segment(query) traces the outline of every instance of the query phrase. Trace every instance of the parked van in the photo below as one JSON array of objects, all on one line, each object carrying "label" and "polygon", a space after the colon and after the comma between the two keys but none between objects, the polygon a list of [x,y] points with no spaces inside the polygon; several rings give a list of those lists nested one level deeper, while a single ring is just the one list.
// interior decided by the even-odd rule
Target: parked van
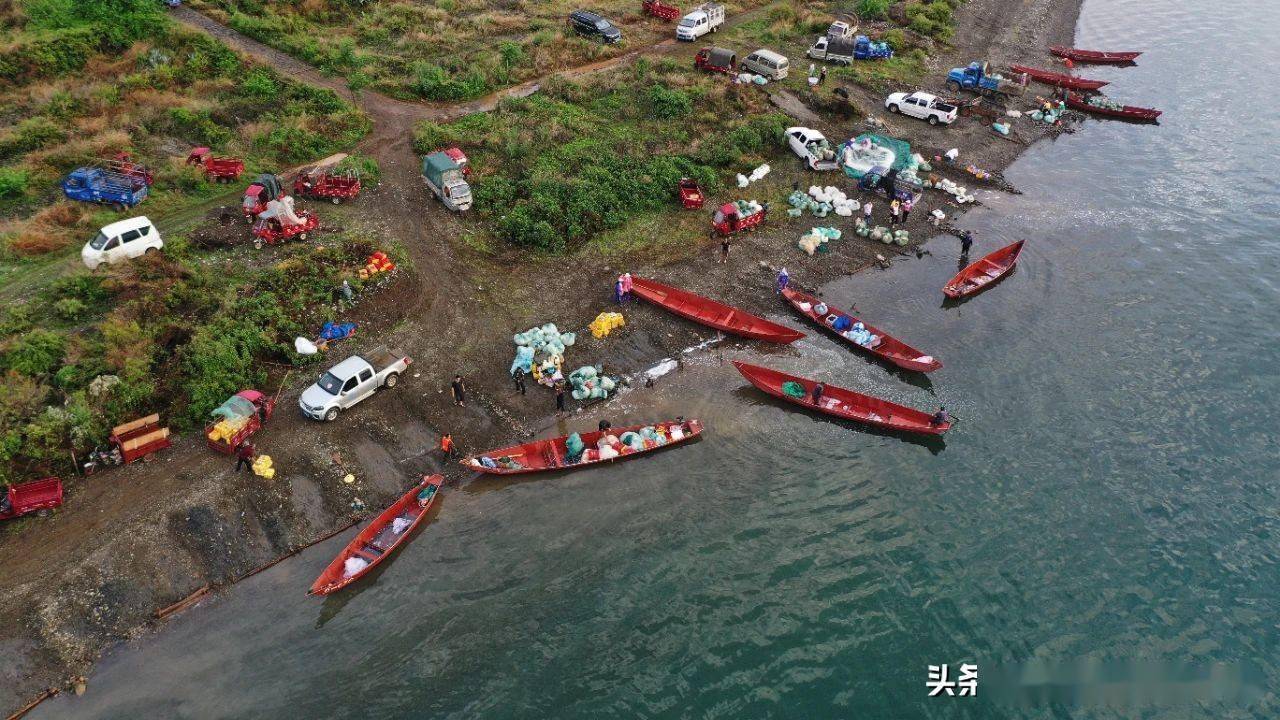
[{"label": "parked van", "polygon": [[138,257],[163,248],[163,242],[158,230],[145,215],[112,223],[103,227],[95,238],[85,245],[82,251],[82,261],[91,270],[95,270],[104,263],[111,264],[119,261]]},{"label": "parked van", "polygon": [[760,49],[748,55],[740,64],[740,68],[745,71],[755,73],[774,81],[781,80],[787,77],[789,68],[789,62],[787,58],[777,53],[767,49]]},{"label": "parked van", "polygon": [[582,10],[571,12],[569,19],[569,25],[577,33],[589,37],[593,37],[610,44],[618,42],[623,38],[621,32],[616,26],[596,13]]}]

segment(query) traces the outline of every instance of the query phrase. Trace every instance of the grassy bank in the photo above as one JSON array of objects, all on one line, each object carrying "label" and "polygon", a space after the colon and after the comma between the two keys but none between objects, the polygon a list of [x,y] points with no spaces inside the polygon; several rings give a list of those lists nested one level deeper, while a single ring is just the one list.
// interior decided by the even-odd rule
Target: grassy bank
[{"label": "grassy bank", "polygon": [[[619,55],[673,35],[673,24],[641,15],[639,0],[605,0],[589,5],[559,0],[540,3],[494,3],[487,0],[442,0],[363,3],[346,0],[312,0],[300,3],[265,3],[254,0],[193,0],[193,6],[242,33],[299,58],[331,74],[348,78],[353,88],[369,87],[393,96],[448,101],[470,99],[552,72]],[[607,46],[567,31],[567,15],[575,9],[592,9],[604,15],[623,31],[623,42]],[[763,4],[764,0],[743,0],[726,4],[732,14]]]},{"label": "grassy bank", "polygon": [[[245,260],[248,247],[211,251],[192,246],[177,229],[203,216],[206,206],[221,198],[233,202],[239,188],[211,184],[183,161],[190,146],[203,145],[245,158],[249,172],[280,169],[349,148],[368,131],[368,118],[331,92],[295,83],[267,68],[248,65],[217,40],[176,29],[152,0],[109,0],[89,4],[66,0],[29,0],[6,6],[0,62],[0,112],[6,129],[0,131],[0,275],[6,307],[0,312],[0,369],[7,392],[0,396],[0,479],[18,479],[42,472],[67,473],[70,450],[83,450],[102,440],[107,429],[126,418],[157,411],[178,428],[193,426],[230,392],[263,382],[262,359],[288,360],[293,335],[311,335],[342,277],[352,277],[372,247],[334,236],[323,249],[300,246],[272,251],[273,266]],[[123,149],[156,171],[152,194],[137,210],[120,212],[62,200],[57,181],[72,168],[102,160]],[[164,254],[92,274],[78,263],[79,248],[102,224],[139,213],[157,219],[167,242]]]},{"label": "grassy bank", "polygon": [[682,177],[696,177],[709,191],[721,187],[729,173],[741,170],[776,148],[787,119],[769,108],[766,95],[754,87],[729,85],[723,77],[694,71],[683,62],[639,60],[630,67],[578,82],[560,80],[549,82],[541,94],[503,102],[495,112],[472,115],[450,124],[426,122],[417,128],[416,146],[420,153],[446,145],[459,145],[473,158],[476,211],[488,230],[512,244],[556,252],[577,248],[608,231],[625,230],[633,219],[654,212],[676,213],[675,184]]}]

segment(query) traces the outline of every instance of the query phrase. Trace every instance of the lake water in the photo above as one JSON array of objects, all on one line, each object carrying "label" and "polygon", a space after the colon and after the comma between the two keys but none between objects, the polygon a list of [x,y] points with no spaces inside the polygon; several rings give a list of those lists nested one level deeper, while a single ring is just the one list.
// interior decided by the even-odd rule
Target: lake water
[{"label": "lake water", "polygon": [[[958,245],[951,237],[931,242],[931,255],[826,287],[826,295],[943,359],[946,366],[922,386],[864,361],[816,334],[764,362],[928,409],[943,401],[961,421],[941,446],[916,443],[790,410],[751,389],[713,352],[664,382],[643,419],[678,413],[703,418],[711,429],[703,442],[619,467],[511,484],[475,482],[446,494],[438,518],[369,583],[321,602],[303,593],[347,535],[274,568],[103,661],[84,697],[57,697],[32,714],[39,718],[574,718],[597,717],[792,718],[1277,717],[1280,673],[1280,526],[1278,414],[1280,395],[1280,228],[1276,162],[1280,3],[1256,0],[1227,5],[1166,0],[1088,0],[1079,27],[1079,46],[1147,49],[1137,68],[1089,68],[1118,98],[1166,110],[1159,128],[1091,120],[1079,132],[1033,148],[1007,174],[1025,196],[991,196],[962,222],[979,238],[974,257],[1020,237],[1030,239],[1018,269],[1004,283],[957,307],[943,308],[939,288],[956,268]],[[927,697],[927,665],[977,663],[978,697]],[[1028,686],[1021,706],[1005,700],[1012,672]],[[728,348],[723,358],[761,359],[755,348]],[[625,398],[612,420],[629,420]],[[1025,699],[1039,692],[1057,704]],[[1178,693],[1200,700],[1180,707]]]}]

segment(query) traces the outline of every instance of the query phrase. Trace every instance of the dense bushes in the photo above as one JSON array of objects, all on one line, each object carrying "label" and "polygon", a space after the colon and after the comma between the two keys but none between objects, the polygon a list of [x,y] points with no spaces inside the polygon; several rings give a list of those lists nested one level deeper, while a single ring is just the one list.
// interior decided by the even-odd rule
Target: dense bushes
[{"label": "dense bushes", "polygon": [[[641,62],[604,80],[581,84],[560,80],[548,82],[538,96],[506,100],[493,113],[470,115],[450,124],[423,123],[416,129],[415,148],[421,153],[457,144],[473,155],[475,206],[499,237],[518,245],[556,252],[574,247],[605,231],[620,228],[640,214],[672,207],[674,187],[681,177],[694,177],[710,189],[716,187],[723,171],[775,149],[787,119],[767,110],[761,93],[735,91],[700,75],[692,76],[681,66]],[[679,120],[713,113],[719,119],[714,133],[693,132]],[[645,88],[638,97],[633,88]]]},{"label": "dense bushes", "polygon": [[880,20],[888,17],[888,10],[892,3],[892,0],[858,0],[857,8],[857,12],[860,17],[865,20]]},{"label": "dense bushes", "polygon": [[933,37],[940,40],[946,40],[950,38],[954,30],[953,23],[953,9],[949,0],[932,0],[926,3],[914,2],[906,6],[903,11],[911,29],[921,34]]}]

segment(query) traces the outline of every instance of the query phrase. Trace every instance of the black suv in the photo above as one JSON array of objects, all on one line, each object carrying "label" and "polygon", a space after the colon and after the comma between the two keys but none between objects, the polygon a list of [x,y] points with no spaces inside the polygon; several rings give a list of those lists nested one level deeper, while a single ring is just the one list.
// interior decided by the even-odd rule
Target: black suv
[{"label": "black suv", "polygon": [[620,41],[622,37],[621,31],[607,20],[596,13],[580,10],[571,13],[569,17],[569,24],[576,33],[586,36],[598,38],[603,42],[612,44]]}]

